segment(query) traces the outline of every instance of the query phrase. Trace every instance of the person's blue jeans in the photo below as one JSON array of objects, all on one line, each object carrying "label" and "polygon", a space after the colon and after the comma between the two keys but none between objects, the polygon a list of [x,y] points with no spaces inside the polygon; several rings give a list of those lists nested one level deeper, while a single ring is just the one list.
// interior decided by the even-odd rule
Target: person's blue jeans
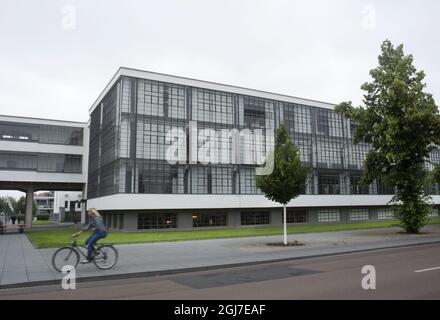
[{"label": "person's blue jeans", "polygon": [[96,242],[101,239],[106,237],[107,236],[107,232],[105,231],[94,231],[92,235],[87,239],[85,243],[87,247],[88,251],[87,257],[89,261],[90,260],[91,260],[93,252],[93,247]]}]

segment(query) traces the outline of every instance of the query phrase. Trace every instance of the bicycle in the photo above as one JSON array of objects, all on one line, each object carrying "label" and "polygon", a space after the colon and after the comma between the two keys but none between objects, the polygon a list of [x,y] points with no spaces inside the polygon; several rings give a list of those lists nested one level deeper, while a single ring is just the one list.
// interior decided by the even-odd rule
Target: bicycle
[{"label": "bicycle", "polygon": [[[85,258],[87,258],[87,247],[83,245],[77,245],[77,239],[78,235],[74,234],[72,236],[73,240],[70,246],[63,247],[54,252],[52,259],[52,265],[58,272],[62,272],[62,268],[67,265],[71,265],[75,268],[78,266],[81,254]],[[111,244],[101,244],[99,245],[94,245],[94,254],[92,260],[96,267],[102,270],[107,270],[112,268],[117,263],[118,259],[118,252],[116,248]],[[85,254],[81,249],[81,248],[85,249]]]}]

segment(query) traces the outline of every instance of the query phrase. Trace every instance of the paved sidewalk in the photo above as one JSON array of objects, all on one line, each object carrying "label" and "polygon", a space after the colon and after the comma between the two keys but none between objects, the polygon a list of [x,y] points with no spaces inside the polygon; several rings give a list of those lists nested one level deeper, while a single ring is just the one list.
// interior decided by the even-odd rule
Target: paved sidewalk
[{"label": "paved sidewalk", "polygon": [[[122,275],[144,273],[157,273],[170,272],[183,269],[200,268],[267,261],[326,255],[426,243],[440,242],[440,225],[432,225],[425,228],[425,234],[417,235],[409,235],[399,234],[400,228],[349,231],[345,232],[315,233],[290,235],[289,240],[298,240],[306,246],[288,248],[267,246],[266,243],[280,242],[283,236],[279,236],[193,241],[124,245],[117,245],[119,253],[119,262],[113,269],[104,271],[99,270],[92,264],[79,266],[77,270],[77,276],[81,278]],[[55,271],[51,265],[51,256],[56,249],[35,249],[25,235],[0,235],[0,289],[14,285],[27,285],[40,281],[52,281],[61,279],[63,275]]]}]

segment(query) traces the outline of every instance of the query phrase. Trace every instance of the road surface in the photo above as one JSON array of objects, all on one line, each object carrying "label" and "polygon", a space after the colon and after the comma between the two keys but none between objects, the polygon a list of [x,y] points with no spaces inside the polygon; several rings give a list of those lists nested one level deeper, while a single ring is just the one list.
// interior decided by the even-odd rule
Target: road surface
[{"label": "road surface", "polygon": [[[279,263],[268,263],[257,265],[153,277],[98,281],[94,282],[78,282],[76,290],[62,290],[61,285],[0,290],[0,299],[116,299],[207,300],[247,300],[296,299],[440,299],[440,244],[427,245],[375,251],[292,261]],[[376,290],[366,290],[362,289],[362,279],[368,274],[362,274],[362,268],[367,265],[374,265],[376,273]]]}]

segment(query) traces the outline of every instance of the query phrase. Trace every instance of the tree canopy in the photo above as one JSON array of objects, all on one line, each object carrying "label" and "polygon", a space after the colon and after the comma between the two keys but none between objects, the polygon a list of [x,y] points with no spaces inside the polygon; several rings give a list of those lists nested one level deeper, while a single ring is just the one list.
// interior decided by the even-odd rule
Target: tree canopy
[{"label": "tree canopy", "polygon": [[426,73],[417,70],[413,64],[413,55],[405,55],[402,44],[396,47],[387,39],[382,45],[382,52],[378,60],[379,66],[369,72],[373,81],[363,84],[361,88],[365,91],[363,102],[364,106],[354,107],[351,102],[343,102],[335,109],[358,124],[354,139],[355,143],[364,142],[370,144],[372,148],[366,157],[363,181],[368,184],[379,178],[396,189],[396,194],[392,202],[398,205],[398,215],[404,228],[409,232],[419,232],[426,222],[427,213],[430,211],[429,198],[424,189],[428,175],[426,168],[426,162],[431,152],[440,146],[440,115],[432,95],[425,92],[426,85],[423,81]]},{"label": "tree canopy", "polygon": [[289,137],[288,132],[284,124],[281,124],[277,130],[275,139],[274,162],[274,169],[271,175],[257,177],[257,187],[261,189],[268,199],[285,205],[293,199],[300,195],[305,193],[307,175],[309,169],[301,163],[299,152],[298,148],[293,144]]}]

